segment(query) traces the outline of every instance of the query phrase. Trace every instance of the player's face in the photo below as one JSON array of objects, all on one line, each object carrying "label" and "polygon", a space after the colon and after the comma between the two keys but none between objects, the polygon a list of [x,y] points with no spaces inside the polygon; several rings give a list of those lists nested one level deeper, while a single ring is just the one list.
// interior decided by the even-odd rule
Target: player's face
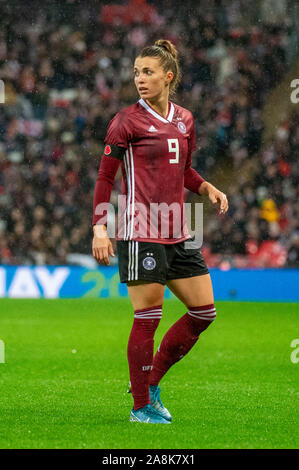
[{"label": "player's face", "polygon": [[169,88],[168,85],[173,77],[173,72],[169,71],[165,72],[161,66],[158,58],[150,57],[137,57],[135,61],[134,68],[134,77],[135,85],[140,96],[144,99],[150,99],[155,98],[159,96],[163,96],[164,93],[168,93]]}]

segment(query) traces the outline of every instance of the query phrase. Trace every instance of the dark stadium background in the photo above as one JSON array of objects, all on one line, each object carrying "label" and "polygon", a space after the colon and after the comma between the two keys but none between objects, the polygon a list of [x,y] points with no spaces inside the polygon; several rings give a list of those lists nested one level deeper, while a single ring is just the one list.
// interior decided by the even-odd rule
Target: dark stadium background
[{"label": "dark stadium background", "polygon": [[[290,1],[255,2],[237,1],[143,1],[119,2],[85,1],[16,1],[0,3],[0,78],[5,82],[5,105],[0,106],[0,263],[7,265],[39,265],[80,264],[97,267],[91,256],[93,191],[108,123],[114,114],[139,99],[132,80],[132,64],[135,56],[143,45],[165,37],[173,41],[179,50],[183,75],[175,101],[193,112],[196,124],[198,148],[193,157],[193,167],[227,194],[230,204],[229,214],[222,220],[214,214],[209,204],[205,204],[203,253],[210,267],[220,266],[243,267],[298,267],[298,192],[299,106],[291,103],[289,73],[298,70],[298,4]],[[112,201],[116,202],[120,187],[119,177],[113,189]],[[186,193],[187,201],[201,198]]]}]

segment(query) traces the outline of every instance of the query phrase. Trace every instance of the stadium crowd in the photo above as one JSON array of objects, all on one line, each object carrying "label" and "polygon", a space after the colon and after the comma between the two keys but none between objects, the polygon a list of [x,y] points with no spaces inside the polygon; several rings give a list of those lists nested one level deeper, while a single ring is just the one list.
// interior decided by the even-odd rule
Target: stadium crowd
[{"label": "stadium crowd", "polygon": [[298,180],[299,116],[294,114],[288,121],[283,122],[276,132],[275,138],[265,145],[256,158],[252,177],[248,179],[241,174],[239,185],[231,185],[227,193],[230,201],[230,216],[223,221],[216,217],[211,218],[206,225],[204,240],[208,239],[211,242],[203,247],[203,252],[208,260],[210,266],[261,267],[299,267],[299,225]]},{"label": "stadium crowd", "polygon": [[[92,1],[39,2],[31,0],[25,6],[7,3],[0,18],[0,78],[5,82],[5,103],[0,106],[0,264],[66,264],[74,262],[74,254],[91,255],[93,193],[108,123],[115,113],[139,99],[133,84],[132,61],[141,48],[159,38],[169,38],[179,48],[183,77],[174,100],[194,113],[199,149],[194,153],[193,166],[208,180],[216,168],[230,158],[240,173],[240,181],[232,181],[227,193],[230,203],[230,213],[222,220],[212,215],[204,228],[204,253],[210,266],[298,266],[299,233],[298,228],[298,172],[295,157],[299,147],[299,121],[295,116],[279,128],[273,141],[262,147],[263,124],[261,118],[262,107],[269,92],[282,78],[286,70],[287,26],[259,25],[239,28],[241,0],[200,2],[196,6],[189,0],[182,2],[133,0],[129,3],[118,1],[118,8]],[[256,162],[254,173],[248,180],[242,174],[243,165],[249,158]],[[120,191],[120,182],[117,178],[111,200],[115,202]]]}]

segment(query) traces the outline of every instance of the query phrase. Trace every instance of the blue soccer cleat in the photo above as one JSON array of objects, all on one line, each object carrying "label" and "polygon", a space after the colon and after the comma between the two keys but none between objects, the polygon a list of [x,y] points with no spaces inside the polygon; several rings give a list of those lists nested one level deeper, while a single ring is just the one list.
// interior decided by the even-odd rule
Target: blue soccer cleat
[{"label": "blue soccer cleat", "polygon": [[151,405],[154,410],[158,413],[166,420],[170,422],[172,419],[172,417],[169,412],[164,406],[160,398],[160,394],[161,390],[159,386],[155,386],[151,385],[149,387],[149,393]]},{"label": "blue soccer cleat", "polygon": [[130,421],[134,422],[149,423],[170,424],[170,421],[163,418],[160,413],[156,412],[149,404],[144,407],[137,410],[131,409]]}]

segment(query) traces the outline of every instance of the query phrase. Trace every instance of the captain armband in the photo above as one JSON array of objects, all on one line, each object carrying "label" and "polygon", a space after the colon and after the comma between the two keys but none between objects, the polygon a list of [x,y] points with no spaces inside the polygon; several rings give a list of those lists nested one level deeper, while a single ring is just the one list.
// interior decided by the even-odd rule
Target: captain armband
[{"label": "captain armband", "polygon": [[104,155],[114,158],[118,159],[119,160],[123,160],[123,157],[125,153],[126,149],[115,145],[111,145],[107,144],[104,148]]}]

